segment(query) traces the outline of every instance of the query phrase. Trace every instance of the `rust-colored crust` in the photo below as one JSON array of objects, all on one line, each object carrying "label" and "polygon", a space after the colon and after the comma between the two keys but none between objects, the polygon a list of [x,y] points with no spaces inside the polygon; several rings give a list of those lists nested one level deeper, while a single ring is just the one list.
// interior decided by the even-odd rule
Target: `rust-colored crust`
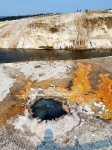
[{"label": "rust-colored crust", "polygon": [[11,99],[4,100],[0,105],[1,106],[0,115],[0,126],[4,126],[5,125],[7,120],[18,115],[23,115],[25,111],[26,106],[26,102],[31,90],[31,84],[33,83],[29,82],[28,82],[24,89],[26,90],[21,90],[16,93],[15,94],[14,100],[13,98]]},{"label": "rust-colored crust", "polygon": [[[84,64],[80,63],[81,62],[77,63],[78,67],[78,69],[79,70],[75,71],[76,78],[74,78],[73,85],[71,88],[71,90],[69,91],[66,89],[65,89],[58,87],[57,90],[58,91],[62,93],[63,93],[64,97],[67,98],[73,102],[83,106],[88,105],[94,113],[96,116],[100,116],[104,119],[111,119],[112,117],[112,81],[108,76],[110,75],[99,75],[101,80],[99,86],[98,85],[99,89],[97,90],[92,90],[92,86],[91,88],[88,75],[92,70],[92,69],[91,65],[83,65]],[[96,106],[94,103],[101,104],[101,108]]]}]

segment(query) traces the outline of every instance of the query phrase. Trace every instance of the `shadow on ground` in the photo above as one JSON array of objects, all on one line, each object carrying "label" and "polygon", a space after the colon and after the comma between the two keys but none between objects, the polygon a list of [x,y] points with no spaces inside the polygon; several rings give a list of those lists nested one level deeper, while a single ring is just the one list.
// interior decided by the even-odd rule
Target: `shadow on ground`
[{"label": "shadow on ground", "polygon": [[112,138],[110,138],[98,141],[88,143],[82,144],[79,143],[78,140],[76,140],[73,146],[69,147],[70,146],[66,147],[59,147],[59,145],[57,145],[53,139],[53,133],[51,129],[46,129],[44,136],[44,139],[40,145],[35,148],[35,150],[95,150],[103,148],[107,148],[106,149],[110,147],[111,145],[112,147]]}]

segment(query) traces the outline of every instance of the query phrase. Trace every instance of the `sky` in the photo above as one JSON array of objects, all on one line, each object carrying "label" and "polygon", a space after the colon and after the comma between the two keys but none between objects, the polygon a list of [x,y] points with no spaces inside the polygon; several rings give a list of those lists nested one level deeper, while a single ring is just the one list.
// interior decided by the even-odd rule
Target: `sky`
[{"label": "sky", "polygon": [[112,8],[112,0],[0,0],[0,16],[6,16],[27,15],[43,13],[68,13],[75,12],[78,10],[76,9],[81,9],[83,12],[85,9],[94,10],[102,10]]}]

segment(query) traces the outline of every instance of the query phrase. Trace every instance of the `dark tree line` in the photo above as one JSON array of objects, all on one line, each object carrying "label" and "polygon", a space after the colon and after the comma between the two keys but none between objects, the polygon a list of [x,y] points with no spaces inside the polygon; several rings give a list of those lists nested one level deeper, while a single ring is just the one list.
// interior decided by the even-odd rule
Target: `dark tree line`
[{"label": "dark tree line", "polygon": [[40,14],[28,15],[14,16],[9,16],[1,18],[0,17],[0,21],[6,21],[7,19],[7,21],[20,19],[25,18],[34,17],[38,17],[43,16],[41,17],[46,16],[59,15],[62,13],[54,13],[56,14],[52,13],[47,13],[45,14],[43,13]]}]

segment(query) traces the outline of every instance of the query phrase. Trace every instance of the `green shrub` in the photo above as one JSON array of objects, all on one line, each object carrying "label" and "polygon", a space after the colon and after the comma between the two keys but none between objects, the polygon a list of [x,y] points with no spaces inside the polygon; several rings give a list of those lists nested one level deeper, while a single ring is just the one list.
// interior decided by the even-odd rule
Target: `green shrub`
[{"label": "green shrub", "polygon": [[55,33],[59,31],[57,27],[55,26],[53,27],[52,27],[49,29],[51,33]]}]

